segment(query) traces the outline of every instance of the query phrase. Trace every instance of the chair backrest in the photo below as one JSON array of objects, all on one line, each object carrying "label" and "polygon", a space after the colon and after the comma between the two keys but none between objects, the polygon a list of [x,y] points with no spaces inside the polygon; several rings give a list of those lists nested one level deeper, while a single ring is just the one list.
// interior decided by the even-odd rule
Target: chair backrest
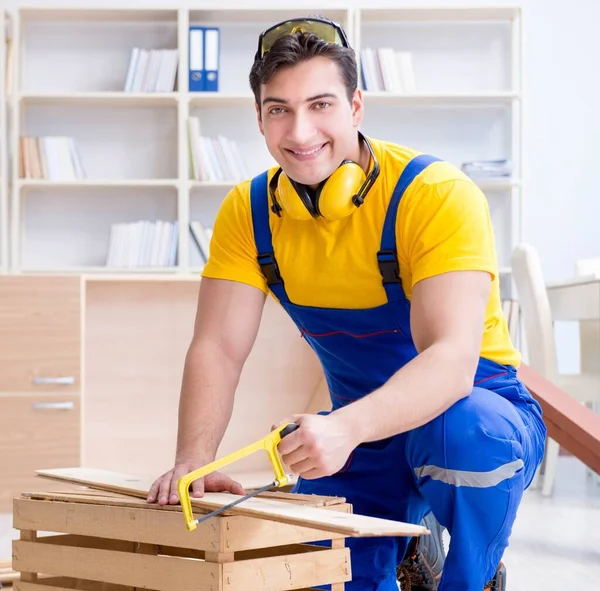
[{"label": "chair backrest", "polygon": [[512,274],[517,290],[527,346],[528,358],[528,364],[550,381],[556,381],[558,374],[556,349],[553,324],[550,306],[541,266],[537,252],[530,244],[520,244],[513,251],[511,258]]},{"label": "chair backrest", "polygon": [[[580,368],[582,372],[596,373],[600,373],[600,359],[597,352],[600,351],[600,321],[596,320],[589,320],[579,322],[580,348]],[[600,277],[600,258],[587,258],[578,260],[575,265],[575,272],[577,276]]]}]

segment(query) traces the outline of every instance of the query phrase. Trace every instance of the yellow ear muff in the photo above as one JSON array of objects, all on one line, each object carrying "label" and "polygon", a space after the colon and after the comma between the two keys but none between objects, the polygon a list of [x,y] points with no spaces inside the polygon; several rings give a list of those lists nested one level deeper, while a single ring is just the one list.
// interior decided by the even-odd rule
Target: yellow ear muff
[{"label": "yellow ear muff", "polygon": [[284,211],[292,218],[302,221],[313,219],[313,215],[311,214],[312,206],[308,203],[304,203],[300,196],[285,173],[282,172],[279,176],[277,183],[277,194],[281,205]]},{"label": "yellow ear muff", "polygon": [[366,179],[364,171],[360,165],[352,161],[347,161],[342,164],[333,172],[320,192],[317,203],[317,208],[323,217],[329,220],[338,220],[348,216],[353,213],[357,206],[353,202],[352,198],[359,191]]}]

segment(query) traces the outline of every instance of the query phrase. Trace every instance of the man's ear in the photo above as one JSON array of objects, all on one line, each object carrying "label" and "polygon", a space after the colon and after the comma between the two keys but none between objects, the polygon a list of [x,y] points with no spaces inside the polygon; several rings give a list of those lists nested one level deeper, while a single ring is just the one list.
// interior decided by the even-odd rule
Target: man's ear
[{"label": "man's ear", "polygon": [[362,121],[364,113],[364,107],[362,91],[360,88],[356,88],[353,94],[352,101],[352,118],[354,127],[359,127]]},{"label": "man's ear", "polygon": [[257,121],[260,133],[264,136],[264,131],[261,113],[260,107],[255,101],[255,107],[257,115]]}]

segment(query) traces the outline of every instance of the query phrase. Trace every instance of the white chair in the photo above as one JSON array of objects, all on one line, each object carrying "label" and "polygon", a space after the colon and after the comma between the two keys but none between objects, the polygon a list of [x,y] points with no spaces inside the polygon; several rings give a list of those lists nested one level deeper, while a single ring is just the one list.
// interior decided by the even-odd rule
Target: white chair
[{"label": "white chair", "polygon": [[[524,329],[524,334],[527,347],[529,365],[547,379],[554,383],[572,397],[581,402],[592,402],[600,400],[600,372],[584,372],[574,375],[559,375],[558,370],[554,330],[551,310],[539,258],[534,248],[526,244],[521,244],[514,249],[511,260],[513,278],[516,285]],[[543,496],[549,496],[552,490],[559,451],[559,443],[549,438],[547,442],[544,464],[542,491]]]},{"label": "white chair", "polygon": [[[581,373],[591,374],[600,373],[600,320],[588,320],[579,322],[580,352]],[[575,270],[577,276],[582,276],[600,278],[600,258],[589,258],[576,261]],[[596,485],[600,487],[600,476],[589,469],[588,474],[593,478]],[[594,401],[588,405],[597,412],[600,412],[600,402]]]},{"label": "white chair", "polygon": [[[580,347],[581,355],[581,372],[600,373],[600,340],[600,320],[588,320],[579,322]],[[591,277],[600,278],[600,258],[591,258],[578,260],[575,266],[576,275],[580,277]]]}]

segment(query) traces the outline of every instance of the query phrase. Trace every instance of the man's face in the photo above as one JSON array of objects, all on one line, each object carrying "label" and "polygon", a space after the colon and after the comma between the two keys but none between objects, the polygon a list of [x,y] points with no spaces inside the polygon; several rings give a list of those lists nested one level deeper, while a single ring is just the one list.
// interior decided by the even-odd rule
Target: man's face
[{"label": "man's face", "polygon": [[279,70],[269,83],[261,86],[261,104],[257,107],[259,128],[265,138],[268,150],[289,177],[300,183],[313,186],[330,176],[343,160],[353,156],[357,145],[357,129],[363,114],[362,98],[360,90],[355,91],[352,103],[348,101],[347,93],[339,67],[336,63],[326,57],[316,57]]}]

